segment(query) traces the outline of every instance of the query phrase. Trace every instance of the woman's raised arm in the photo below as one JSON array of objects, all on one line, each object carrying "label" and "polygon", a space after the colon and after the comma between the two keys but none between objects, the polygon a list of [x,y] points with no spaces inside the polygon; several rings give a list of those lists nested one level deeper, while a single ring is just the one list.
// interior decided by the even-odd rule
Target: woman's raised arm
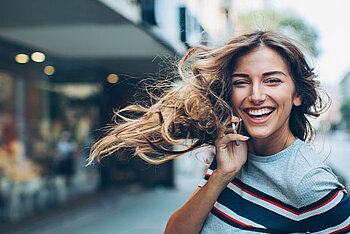
[{"label": "woman's raised arm", "polygon": [[184,205],[171,216],[168,222],[165,232],[166,234],[179,233],[198,233],[200,232],[207,217],[218,197],[222,191],[233,178],[234,178],[246,161],[247,155],[247,147],[245,142],[243,142],[238,146],[234,145],[235,140],[246,141],[248,138],[239,134],[228,134],[216,140],[216,153],[217,167],[209,178],[206,184],[201,188],[197,188],[196,190]]}]

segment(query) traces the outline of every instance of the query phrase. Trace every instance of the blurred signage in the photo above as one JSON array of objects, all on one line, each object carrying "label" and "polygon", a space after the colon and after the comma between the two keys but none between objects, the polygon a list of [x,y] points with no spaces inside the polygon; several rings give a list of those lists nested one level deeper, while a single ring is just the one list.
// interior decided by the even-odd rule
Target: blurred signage
[{"label": "blurred signage", "polygon": [[101,92],[101,88],[99,84],[94,83],[92,84],[55,84],[53,87],[53,91],[58,92],[70,98],[77,99],[86,99],[95,95],[97,95]]}]

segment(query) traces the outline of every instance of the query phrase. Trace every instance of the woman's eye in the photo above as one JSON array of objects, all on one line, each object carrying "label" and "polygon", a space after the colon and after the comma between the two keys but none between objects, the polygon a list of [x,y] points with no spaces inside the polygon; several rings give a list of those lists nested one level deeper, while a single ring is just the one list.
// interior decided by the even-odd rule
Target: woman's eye
[{"label": "woman's eye", "polygon": [[233,84],[235,86],[247,84],[248,82],[244,80],[236,80],[238,81],[233,81],[232,85]]},{"label": "woman's eye", "polygon": [[277,78],[272,78],[267,80],[266,79],[266,83],[270,83],[274,84],[282,82],[281,81],[281,80]]}]

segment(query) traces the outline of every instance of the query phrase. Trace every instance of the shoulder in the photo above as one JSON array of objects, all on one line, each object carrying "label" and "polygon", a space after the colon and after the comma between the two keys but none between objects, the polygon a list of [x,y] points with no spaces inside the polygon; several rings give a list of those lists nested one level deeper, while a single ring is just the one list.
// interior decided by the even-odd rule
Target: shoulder
[{"label": "shoulder", "polygon": [[337,178],[330,168],[326,166],[321,166],[323,167],[318,167],[314,168],[304,175],[299,182],[297,187],[296,194],[297,198],[301,203],[301,205],[307,205],[322,198],[332,191],[335,190],[344,188],[344,186],[339,183]]},{"label": "shoulder", "polygon": [[293,172],[296,177],[301,181],[303,177],[311,172],[316,169],[324,168],[325,169],[324,173],[332,173],[328,166],[326,165],[320,155],[316,151],[310,144],[305,142],[298,139],[297,139],[293,148],[294,150],[292,151],[290,156],[288,160],[288,163],[290,166],[289,170]]},{"label": "shoulder", "polygon": [[310,144],[300,140],[297,140],[300,142],[298,151],[300,158],[305,164],[307,166],[311,168],[319,167],[324,165],[323,159],[321,157],[319,153],[318,154],[312,145]]},{"label": "shoulder", "polygon": [[339,183],[337,177],[332,171],[329,166],[326,165],[321,157],[311,145],[298,139],[296,143],[297,147],[294,147],[293,157],[290,158],[289,165],[289,172],[292,172],[289,176],[290,184],[294,187],[293,191],[295,191],[294,195],[296,200],[299,207],[311,204],[312,203],[321,199],[332,191],[336,189],[342,189],[345,187]]},{"label": "shoulder", "polygon": [[325,165],[319,155],[310,144],[307,143],[298,139],[284,152],[283,157],[280,157],[280,164],[285,165],[284,169],[284,178],[289,181],[287,183],[295,186],[299,184],[303,177],[315,168],[324,167]]},{"label": "shoulder", "polygon": [[296,195],[299,201],[301,206],[310,204],[321,199],[333,191],[339,189],[344,189],[344,186],[340,184],[336,176],[333,172],[329,166],[324,163],[321,157],[314,149],[310,144],[303,142],[299,148],[299,159],[304,165],[304,169],[299,178],[296,191]]}]

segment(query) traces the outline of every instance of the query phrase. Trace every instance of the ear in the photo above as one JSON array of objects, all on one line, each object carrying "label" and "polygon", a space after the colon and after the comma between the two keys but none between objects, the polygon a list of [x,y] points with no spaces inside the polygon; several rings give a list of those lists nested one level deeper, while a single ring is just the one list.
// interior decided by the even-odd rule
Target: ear
[{"label": "ear", "polygon": [[293,99],[293,104],[296,106],[300,106],[302,102],[302,100],[300,96],[299,95],[295,95]]}]

